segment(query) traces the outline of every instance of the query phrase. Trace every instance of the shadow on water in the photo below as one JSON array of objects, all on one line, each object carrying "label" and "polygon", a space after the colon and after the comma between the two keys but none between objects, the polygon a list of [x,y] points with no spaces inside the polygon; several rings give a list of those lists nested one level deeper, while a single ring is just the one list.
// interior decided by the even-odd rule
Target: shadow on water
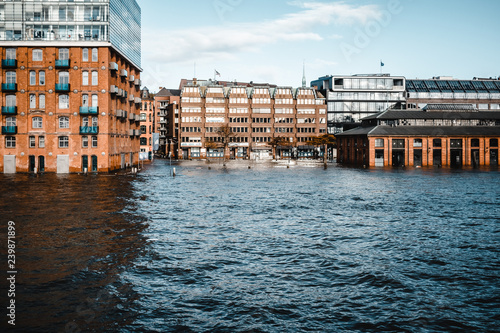
[{"label": "shadow on water", "polygon": [[[142,252],[144,240],[140,232],[146,227],[145,218],[135,213],[136,198],[131,185],[131,176],[91,176],[46,174],[38,177],[23,175],[0,175],[1,190],[0,195],[0,214],[2,218],[1,241],[2,258],[6,258],[7,221],[14,221],[16,236],[16,288],[15,292],[16,312],[16,327],[17,331],[58,332],[99,331],[116,329],[116,325],[132,321],[126,310],[135,297],[133,290],[118,281],[118,275]],[[7,272],[7,260],[1,260],[2,272]],[[1,327],[6,327],[6,317],[3,309]],[[5,299],[4,285],[6,279],[2,279],[2,299]],[[6,308],[7,301],[2,301],[1,308]]]}]

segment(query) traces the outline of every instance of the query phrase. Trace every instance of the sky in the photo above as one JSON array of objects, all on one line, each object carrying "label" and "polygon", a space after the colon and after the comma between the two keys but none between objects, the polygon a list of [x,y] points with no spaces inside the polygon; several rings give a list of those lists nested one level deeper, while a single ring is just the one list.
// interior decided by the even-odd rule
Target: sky
[{"label": "sky", "polygon": [[431,78],[437,76],[450,76],[460,79],[471,79],[475,77],[500,77],[500,31],[498,26],[499,0],[350,0],[340,1],[318,0],[193,0],[184,1],[156,0],[137,0],[142,10],[142,82],[152,92],[157,92],[160,86],[177,90],[181,79],[213,79],[216,71],[220,74],[216,80],[266,83],[296,87],[301,87],[304,67],[308,86],[311,80],[327,75],[345,75],[378,73],[382,72],[409,78]]}]

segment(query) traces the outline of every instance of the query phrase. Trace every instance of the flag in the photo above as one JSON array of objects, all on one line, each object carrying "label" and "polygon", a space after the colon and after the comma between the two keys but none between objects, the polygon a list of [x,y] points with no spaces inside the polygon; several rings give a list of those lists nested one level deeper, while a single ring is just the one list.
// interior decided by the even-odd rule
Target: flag
[{"label": "flag", "polygon": [[385,65],[381,60],[380,65],[381,67],[385,66]]},{"label": "flag", "polygon": [[216,70],[215,71],[215,75],[217,76],[221,76],[219,72]]}]

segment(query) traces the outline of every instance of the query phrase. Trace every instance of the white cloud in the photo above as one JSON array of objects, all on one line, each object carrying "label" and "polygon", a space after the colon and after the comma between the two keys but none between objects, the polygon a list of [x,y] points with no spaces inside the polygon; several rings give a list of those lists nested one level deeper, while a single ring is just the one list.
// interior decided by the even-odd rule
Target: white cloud
[{"label": "white cloud", "polygon": [[[347,25],[357,23],[366,23],[369,19],[380,18],[380,11],[378,7],[372,5],[362,6],[355,6],[339,2],[324,3],[320,2],[295,2],[288,3],[297,7],[298,11],[273,20],[258,22],[234,24],[223,26],[211,26],[192,28],[185,28],[175,31],[170,31],[158,39],[158,31],[144,31],[143,38],[143,56],[146,62],[167,63],[192,63],[196,61],[224,60],[233,59],[240,53],[257,52],[267,45],[273,44],[281,41],[320,41],[324,38],[314,30],[320,27],[335,25]],[[333,34],[327,37],[338,39],[342,36]]]}]

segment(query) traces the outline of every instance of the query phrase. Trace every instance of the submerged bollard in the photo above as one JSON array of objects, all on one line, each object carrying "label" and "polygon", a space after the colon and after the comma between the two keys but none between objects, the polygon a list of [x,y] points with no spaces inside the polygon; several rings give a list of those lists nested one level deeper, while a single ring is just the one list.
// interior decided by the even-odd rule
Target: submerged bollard
[{"label": "submerged bollard", "polygon": [[88,168],[84,168],[83,173],[84,171],[84,175],[87,175],[88,173]]},{"label": "submerged bollard", "polygon": [[173,177],[177,176],[176,175],[176,170],[174,166],[173,171]]}]

